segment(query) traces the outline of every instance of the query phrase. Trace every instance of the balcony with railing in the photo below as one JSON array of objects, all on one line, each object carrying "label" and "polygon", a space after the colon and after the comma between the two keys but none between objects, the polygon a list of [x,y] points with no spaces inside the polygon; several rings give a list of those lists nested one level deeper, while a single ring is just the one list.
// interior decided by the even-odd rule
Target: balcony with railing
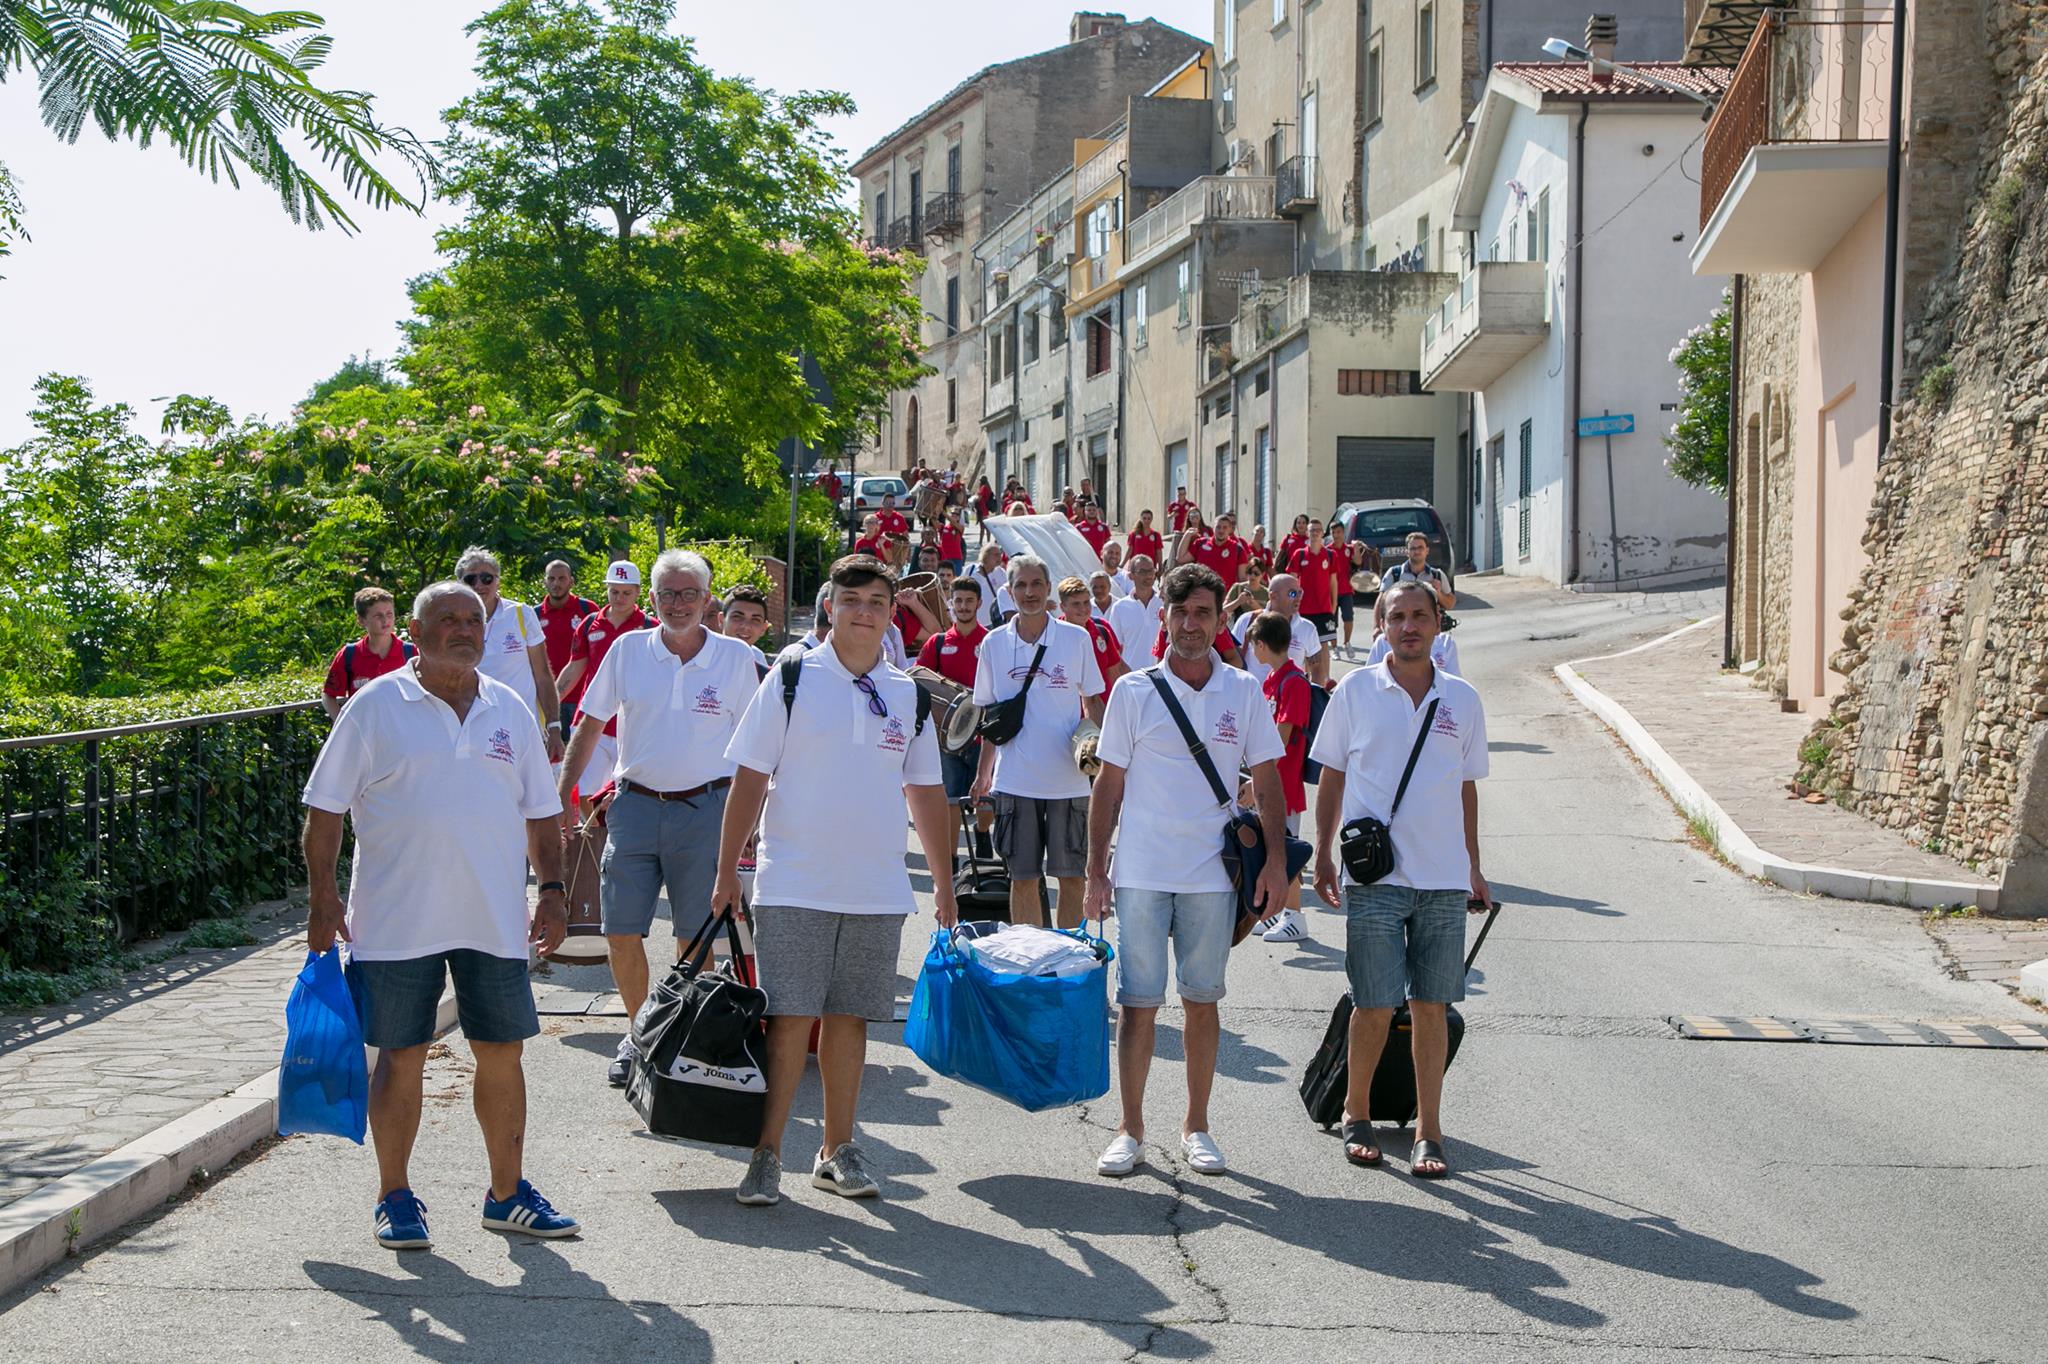
[{"label": "balcony with railing", "polygon": [[1690,65],[1728,67],[1737,65],[1762,15],[1773,7],[1771,0],[1685,0],[1683,12],[1683,32],[1686,36],[1684,59]]},{"label": "balcony with railing", "polygon": [[963,196],[957,192],[944,192],[930,196],[924,208],[922,226],[924,235],[941,239],[959,234],[964,229],[964,213]]},{"label": "balcony with railing", "polygon": [[1239,309],[1230,331],[1230,350],[1236,360],[1248,360],[1304,321],[1308,317],[1310,276],[1304,274],[1285,281],[1272,281],[1240,292]]},{"label": "balcony with railing", "polygon": [[1278,169],[1275,174],[1277,207],[1279,214],[1293,216],[1315,209],[1318,199],[1319,159],[1312,155],[1300,155],[1286,161]]},{"label": "balcony with railing", "polygon": [[1085,204],[1097,193],[1120,177],[1122,165],[1129,159],[1128,134],[1120,134],[1105,144],[1093,155],[1076,169],[1074,192],[1076,205]]},{"label": "balcony with railing", "polygon": [[1126,275],[1145,267],[1168,250],[1178,245],[1195,224],[1220,220],[1275,220],[1275,181],[1272,177],[1208,176],[1193,181],[1129,224],[1123,232],[1123,265],[1120,273]]},{"label": "balcony with railing", "polygon": [[922,235],[922,220],[921,213],[903,216],[894,221],[889,228],[889,244],[892,249],[903,249],[922,253],[924,245]]},{"label": "balcony with railing", "polygon": [[1482,262],[1460,278],[1458,288],[1423,320],[1421,363],[1424,387],[1431,390],[1482,391],[1542,343],[1549,329],[1547,263],[1535,262]]},{"label": "balcony with railing", "polygon": [[1768,9],[1758,23],[1706,132],[1701,162],[1701,232],[1692,251],[1692,267],[1697,274],[1802,273],[1813,270],[1882,192],[1890,110],[1889,83],[1894,41],[1888,11],[1868,7],[1821,10]]}]

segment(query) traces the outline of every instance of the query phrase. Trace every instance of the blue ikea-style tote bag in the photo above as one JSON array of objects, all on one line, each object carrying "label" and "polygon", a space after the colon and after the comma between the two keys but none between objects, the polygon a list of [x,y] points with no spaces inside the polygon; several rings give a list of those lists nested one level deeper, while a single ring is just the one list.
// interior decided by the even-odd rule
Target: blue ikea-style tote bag
[{"label": "blue ikea-style tote bag", "polygon": [[366,1135],[368,1078],[362,1027],[345,979],[338,946],[323,953],[309,952],[286,1005],[287,1038],[279,1073],[278,1133],[316,1133],[343,1136],[361,1145]]}]

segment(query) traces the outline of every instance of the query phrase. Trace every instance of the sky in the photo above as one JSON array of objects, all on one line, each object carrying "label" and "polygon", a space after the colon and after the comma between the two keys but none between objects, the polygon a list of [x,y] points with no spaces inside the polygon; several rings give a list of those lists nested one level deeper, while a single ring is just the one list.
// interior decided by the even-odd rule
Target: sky
[{"label": "sky", "polygon": [[[434,231],[456,215],[455,205],[431,204],[425,214],[357,209],[358,235],[294,226],[271,191],[247,182],[238,190],[188,169],[169,148],[110,143],[92,129],[67,146],[40,124],[32,78],[14,73],[0,88],[0,152],[25,199],[28,240],[0,263],[0,449],[30,437],[34,380],[50,371],[85,377],[100,401],[130,403],[145,434],[156,433],[163,399],[186,393],[216,397],[237,414],[278,418],[352,354],[388,358],[396,351],[408,280],[435,267]],[[900,0],[884,9],[832,0],[761,0],[737,5],[681,0],[677,27],[697,39],[699,57],[719,73],[745,76],[772,90],[835,89],[852,94],[859,111],[832,127],[849,160],[979,67],[1064,43],[1074,0]],[[439,115],[471,89],[473,46],[463,27],[489,6],[477,0],[329,0],[318,7],[336,44],[322,84],[370,91],[381,119],[432,139],[442,131]],[[1158,0],[1125,11],[1207,35],[1211,0]]]}]

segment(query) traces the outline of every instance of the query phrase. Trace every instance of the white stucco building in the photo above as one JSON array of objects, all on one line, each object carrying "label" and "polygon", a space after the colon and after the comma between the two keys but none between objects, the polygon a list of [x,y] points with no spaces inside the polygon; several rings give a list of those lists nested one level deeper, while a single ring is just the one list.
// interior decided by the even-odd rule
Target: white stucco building
[{"label": "white stucco building", "polygon": [[[1473,564],[1586,588],[1645,586],[1713,576],[1725,565],[1727,504],[1718,494],[1683,483],[1668,473],[1663,442],[1680,389],[1669,354],[1689,330],[1709,318],[1721,294],[1720,282],[1693,276],[1687,256],[1699,226],[1698,187],[1705,126],[1703,104],[1623,74],[1605,76],[1578,62],[1496,64],[1464,138],[1451,224],[1464,240],[1457,285],[1425,322],[1421,373],[1426,389],[1473,393]],[[1725,87],[1726,72],[1655,62],[1640,68],[1713,98]],[[1580,418],[1630,414],[1634,431],[1611,438],[1577,436]]]}]

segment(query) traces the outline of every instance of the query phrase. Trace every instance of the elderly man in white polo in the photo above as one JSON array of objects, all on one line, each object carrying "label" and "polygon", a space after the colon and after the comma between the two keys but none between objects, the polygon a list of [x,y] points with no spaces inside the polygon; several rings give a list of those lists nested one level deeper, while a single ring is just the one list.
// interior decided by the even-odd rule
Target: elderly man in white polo
[{"label": "elderly man in white polo", "polygon": [[[304,846],[311,896],[308,946],[324,953],[338,937],[352,944],[348,976],[368,1045],[380,1049],[370,1088],[369,1123],[381,1177],[374,1238],[391,1250],[429,1246],[424,1204],[410,1188],[409,1159],[421,1119],[423,1067],[444,978],[453,977],[459,1023],[475,1059],[475,1107],[490,1169],[481,1218],[485,1228],[547,1237],[574,1235],[579,1224],[551,1207],[522,1175],[526,1109],[521,1044],[540,1030],[527,969],[529,944],[552,952],[566,933],[557,801],[540,730],[513,690],[478,670],[488,629],[485,604],[474,590],[453,581],[422,589],[412,607],[415,660],[361,688],[338,718],[307,782]],[[334,876],[346,814],[356,836],[350,895],[344,908]],[[525,877],[529,860],[540,878],[539,905],[529,920]]]},{"label": "elderly man in white polo", "polygon": [[[611,644],[582,694],[580,719],[558,779],[564,805],[585,771],[608,723],[617,719],[617,796],[606,812],[607,834],[600,881],[601,916],[613,977],[629,1020],[636,1015],[650,988],[646,940],[665,886],[676,942],[684,945],[708,918],[724,804],[734,768],[724,752],[758,682],[755,654],[743,641],[711,631],[702,621],[711,586],[711,570],[701,554],[671,549],[657,557],[649,574],[659,627],[626,633]],[[609,1083],[624,1087],[634,1054],[629,1030],[608,1067]]]},{"label": "elderly man in white polo", "polygon": [[562,750],[558,694],[548,656],[542,622],[534,607],[501,596],[502,568],[493,552],[481,546],[470,546],[458,559],[455,576],[481,598],[486,612],[486,630],[479,670],[511,687],[545,730],[549,761],[559,760]]}]

